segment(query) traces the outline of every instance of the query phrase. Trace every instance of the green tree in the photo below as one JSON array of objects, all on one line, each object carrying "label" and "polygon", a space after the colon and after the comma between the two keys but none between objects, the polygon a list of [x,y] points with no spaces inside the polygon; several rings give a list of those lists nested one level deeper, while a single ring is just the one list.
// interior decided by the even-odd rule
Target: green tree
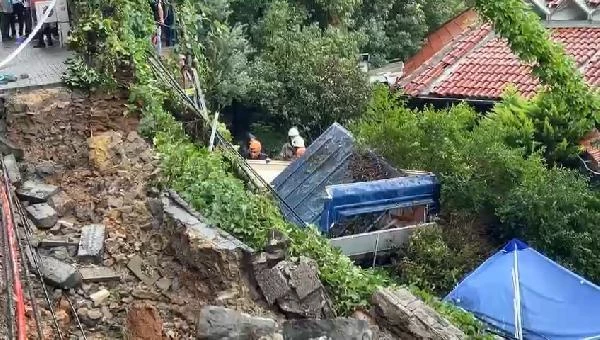
[{"label": "green tree", "polygon": [[406,59],[418,51],[428,33],[434,30],[466,8],[464,0],[435,1],[431,0],[399,0],[391,1],[376,0],[372,1],[364,1],[361,7],[355,13],[354,28],[365,35],[360,50],[371,54],[371,63],[375,66],[380,66],[392,59]]},{"label": "green tree", "polygon": [[245,98],[251,82],[250,75],[248,71],[249,66],[248,57],[252,52],[250,44],[244,35],[243,28],[239,25],[230,26],[227,21],[231,13],[228,0],[213,0],[206,2],[197,2],[189,0],[184,0],[180,7],[179,14],[183,29],[182,47],[192,53],[200,63],[202,67],[199,71],[209,108],[213,110],[220,110],[231,104],[233,100],[239,100]]},{"label": "green tree", "polygon": [[357,68],[357,40],[355,36],[339,29],[329,28],[323,31],[316,25],[303,25],[302,12],[284,2],[275,2],[271,7],[257,28],[262,38],[258,45],[259,53],[252,70],[252,76],[255,81],[252,91],[254,100],[269,116],[279,118],[280,124],[297,125],[310,135],[315,137],[334,121],[344,122],[361,114],[367,101],[369,89],[365,75]]}]

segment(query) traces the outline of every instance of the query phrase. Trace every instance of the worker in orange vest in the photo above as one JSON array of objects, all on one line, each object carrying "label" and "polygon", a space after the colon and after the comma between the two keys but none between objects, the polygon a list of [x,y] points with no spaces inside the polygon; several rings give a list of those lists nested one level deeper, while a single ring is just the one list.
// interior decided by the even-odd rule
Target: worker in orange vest
[{"label": "worker in orange vest", "polygon": [[258,160],[266,160],[267,158],[266,153],[265,155],[262,151],[262,145],[260,141],[252,134],[248,134],[248,148],[246,153],[246,157],[247,159]]},{"label": "worker in orange vest", "polygon": [[304,139],[299,136],[297,136],[292,139],[293,155],[293,159],[297,159],[303,156],[306,150],[305,145]]}]

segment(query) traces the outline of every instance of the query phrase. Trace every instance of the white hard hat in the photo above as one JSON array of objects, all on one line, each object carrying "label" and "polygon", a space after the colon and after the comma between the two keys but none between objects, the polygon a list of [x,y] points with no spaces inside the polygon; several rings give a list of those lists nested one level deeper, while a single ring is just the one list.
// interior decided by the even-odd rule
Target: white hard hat
[{"label": "white hard hat", "polygon": [[288,134],[289,137],[295,137],[300,135],[298,129],[295,127],[293,127],[289,129]]},{"label": "white hard hat", "polygon": [[293,138],[291,143],[293,147],[300,148],[304,148],[305,146],[303,137],[297,136]]}]

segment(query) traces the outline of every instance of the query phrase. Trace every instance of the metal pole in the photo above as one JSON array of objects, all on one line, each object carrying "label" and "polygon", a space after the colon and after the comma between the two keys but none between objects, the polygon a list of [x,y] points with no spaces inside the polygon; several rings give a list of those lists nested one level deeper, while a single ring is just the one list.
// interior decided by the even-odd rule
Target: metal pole
[{"label": "metal pole", "polygon": [[218,122],[219,113],[220,112],[216,111],[212,126],[212,129],[209,144],[209,151],[212,152],[213,150],[214,142],[216,135],[217,128]]}]

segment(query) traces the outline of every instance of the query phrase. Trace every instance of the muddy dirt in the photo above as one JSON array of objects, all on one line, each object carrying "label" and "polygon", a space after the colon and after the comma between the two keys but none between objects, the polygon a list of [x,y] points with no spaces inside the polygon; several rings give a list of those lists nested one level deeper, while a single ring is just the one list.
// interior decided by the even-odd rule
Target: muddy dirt
[{"label": "muddy dirt", "polygon": [[[85,224],[98,223],[106,225],[104,253],[98,265],[110,268],[119,274],[122,279],[98,283],[84,283],[81,288],[64,291],[50,289],[51,297],[62,327],[68,338],[77,338],[81,334],[77,327],[75,313],[64,305],[63,294],[70,298],[88,339],[121,339],[126,337],[128,325],[149,332],[140,335],[139,339],[151,339],[145,335],[161,333],[163,339],[194,339],[196,312],[205,304],[214,300],[218,293],[206,289],[208,285],[198,280],[196,275],[174,259],[148,208],[148,198],[158,195],[158,190],[152,186],[159,175],[157,158],[147,142],[137,134],[138,118],[127,115],[126,98],[120,95],[95,95],[90,97],[71,93],[64,89],[39,90],[12,98],[8,105],[8,136],[12,142],[24,150],[24,160],[21,164],[22,175],[26,178],[34,178],[59,187],[75,204],[60,219],[66,225],[57,234],[79,233]],[[36,283],[37,301],[44,313],[43,323],[49,340],[53,335],[52,320],[38,283]],[[128,264],[135,255],[141,257],[145,269],[153,273],[150,281],[143,281],[128,268]],[[67,247],[59,252],[55,249],[46,250],[51,257],[60,254],[60,260],[82,266],[75,253]],[[233,304],[236,309],[253,310],[257,308],[252,301],[238,300],[223,303]],[[104,289],[111,293],[102,303],[95,304],[89,296]],[[39,231],[39,238],[49,237],[50,233]],[[141,301],[145,308],[138,308]]]}]

